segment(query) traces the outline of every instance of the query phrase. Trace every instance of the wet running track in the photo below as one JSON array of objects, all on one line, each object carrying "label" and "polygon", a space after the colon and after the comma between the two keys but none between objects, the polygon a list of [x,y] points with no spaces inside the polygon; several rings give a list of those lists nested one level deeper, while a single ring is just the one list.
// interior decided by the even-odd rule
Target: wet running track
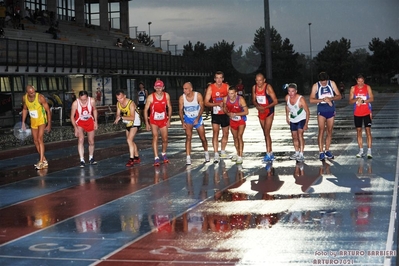
[{"label": "wet running track", "polygon": [[[397,265],[398,239],[397,203],[398,197],[398,156],[399,94],[376,94],[373,106],[373,159],[357,159],[355,155],[358,151],[351,107],[346,100],[339,101],[331,149],[336,159],[323,162],[318,160],[317,131],[315,105],[310,105],[311,115],[310,129],[306,132],[305,163],[299,164],[288,159],[293,150],[289,128],[285,121],[284,103],[278,104],[272,130],[273,148],[277,160],[267,166],[261,162],[265,149],[263,137],[256,115],[256,110],[251,109],[245,134],[244,161],[242,167],[229,160],[223,160],[219,164],[205,163],[199,138],[194,132],[192,166],[185,166],[184,135],[180,122],[173,122],[170,131],[168,154],[171,163],[154,168],[150,132],[141,132],[135,139],[141,151],[142,163],[131,168],[124,167],[129,157],[124,133],[97,136],[95,156],[98,165],[79,168],[76,140],[46,144],[49,169],[37,171],[32,166],[38,159],[32,147],[23,147],[0,152],[0,265],[249,265]],[[211,148],[211,135],[210,120],[205,120],[208,141]],[[230,135],[227,151],[234,155],[234,146]]]}]

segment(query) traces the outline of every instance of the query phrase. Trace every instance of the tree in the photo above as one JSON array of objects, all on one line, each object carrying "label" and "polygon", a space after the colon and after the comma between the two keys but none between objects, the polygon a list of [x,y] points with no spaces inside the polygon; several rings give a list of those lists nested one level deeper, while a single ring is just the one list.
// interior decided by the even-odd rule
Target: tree
[{"label": "tree", "polygon": [[[272,27],[270,37],[271,35],[272,62],[272,67],[273,83],[278,86],[288,82],[293,82],[300,79],[299,67],[297,59],[299,55],[294,51],[293,46],[288,38],[283,40],[281,36],[274,27]],[[261,54],[262,61],[261,66],[259,69],[260,72],[265,73],[266,68],[265,63],[265,28],[261,27],[256,31],[253,44]]]},{"label": "tree", "polygon": [[339,80],[345,80],[347,79],[351,69],[351,59],[350,61],[351,54],[350,50],[351,44],[350,40],[343,38],[342,37],[340,41],[327,41],[326,45],[323,50],[319,52],[315,58],[315,61],[318,72],[324,71],[328,73],[331,79],[338,81]]},{"label": "tree", "polygon": [[144,44],[146,46],[154,47],[154,41],[145,33],[139,33],[137,37],[137,41],[140,43]]},{"label": "tree", "polygon": [[231,58],[234,48],[234,42],[230,44],[224,40],[221,42],[216,43],[207,50],[210,60],[212,60],[212,68],[211,70],[213,73],[217,71],[223,71],[225,75],[225,80],[236,79],[237,72],[232,64]]},{"label": "tree", "polygon": [[354,80],[356,74],[358,73],[362,73],[365,75],[370,72],[369,71],[370,65],[369,66],[368,60],[369,54],[365,48],[359,48],[354,51],[350,57],[351,64],[352,68],[350,72],[352,77],[352,80]]},{"label": "tree", "polygon": [[382,77],[396,73],[399,71],[399,40],[394,41],[390,36],[389,38],[385,39],[385,42],[380,41],[379,38],[373,38],[369,44],[369,48],[372,53],[373,54],[369,56],[368,61],[370,64],[370,69],[372,73]]},{"label": "tree", "polygon": [[205,44],[198,41],[193,47],[193,45],[190,40],[188,43],[189,44],[184,45],[183,48],[183,56],[190,56],[201,57],[206,56],[207,53]]}]

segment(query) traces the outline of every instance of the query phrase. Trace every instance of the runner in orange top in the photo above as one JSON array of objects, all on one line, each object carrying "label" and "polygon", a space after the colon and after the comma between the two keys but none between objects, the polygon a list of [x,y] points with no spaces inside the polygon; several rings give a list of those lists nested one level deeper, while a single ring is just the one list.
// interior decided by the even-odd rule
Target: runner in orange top
[{"label": "runner in orange top", "polygon": [[[223,83],[224,77],[224,73],[220,71],[217,71],[214,77],[215,83],[209,85],[207,89],[204,101],[205,106],[212,108],[212,119],[211,119],[213,134],[212,141],[214,152],[214,163],[218,163],[221,158],[228,158],[225,149],[227,145],[228,140],[229,128],[229,117],[224,113],[223,108],[223,98],[228,95],[228,85],[225,83]],[[222,129],[221,151],[220,158],[218,152],[219,148],[219,133],[221,127]]]}]

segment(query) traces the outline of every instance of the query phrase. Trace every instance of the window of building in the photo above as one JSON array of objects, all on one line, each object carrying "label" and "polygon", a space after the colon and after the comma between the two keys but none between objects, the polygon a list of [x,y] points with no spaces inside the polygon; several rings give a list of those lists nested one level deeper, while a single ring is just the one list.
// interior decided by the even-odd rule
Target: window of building
[{"label": "window of building", "polygon": [[57,9],[57,14],[59,19],[64,20],[72,21],[75,20],[75,0],[58,0]]},{"label": "window of building", "polygon": [[47,0],[25,0],[25,7],[27,7],[31,9],[33,13],[36,10],[42,11],[40,10],[46,10],[47,8]]}]

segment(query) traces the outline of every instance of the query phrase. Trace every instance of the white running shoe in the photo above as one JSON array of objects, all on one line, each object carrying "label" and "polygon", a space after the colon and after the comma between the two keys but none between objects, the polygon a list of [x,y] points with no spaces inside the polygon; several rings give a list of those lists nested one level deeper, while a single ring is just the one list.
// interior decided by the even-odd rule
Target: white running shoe
[{"label": "white running shoe", "polygon": [[225,152],[221,152],[220,158],[224,159],[228,159],[232,157]]},{"label": "white running shoe", "polygon": [[215,164],[219,163],[220,160],[219,153],[215,153],[214,158],[214,162]]},{"label": "white running shoe", "polygon": [[297,153],[292,154],[289,158],[291,160],[297,160],[297,159],[299,156],[299,154]]},{"label": "white running shoe", "polygon": [[210,161],[210,157],[208,152],[205,152],[205,163],[211,162]]},{"label": "white running shoe", "polygon": [[187,156],[186,161],[186,165],[191,165],[191,157],[189,156]]},{"label": "white running shoe", "polygon": [[238,156],[236,162],[236,164],[242,164],[243,162],[243,158]]},{"label": "white running shoe", "polygon": [[362,158],[364,155],[363,151],[359,151],[359,153],[355,156],[358,158]]}]

